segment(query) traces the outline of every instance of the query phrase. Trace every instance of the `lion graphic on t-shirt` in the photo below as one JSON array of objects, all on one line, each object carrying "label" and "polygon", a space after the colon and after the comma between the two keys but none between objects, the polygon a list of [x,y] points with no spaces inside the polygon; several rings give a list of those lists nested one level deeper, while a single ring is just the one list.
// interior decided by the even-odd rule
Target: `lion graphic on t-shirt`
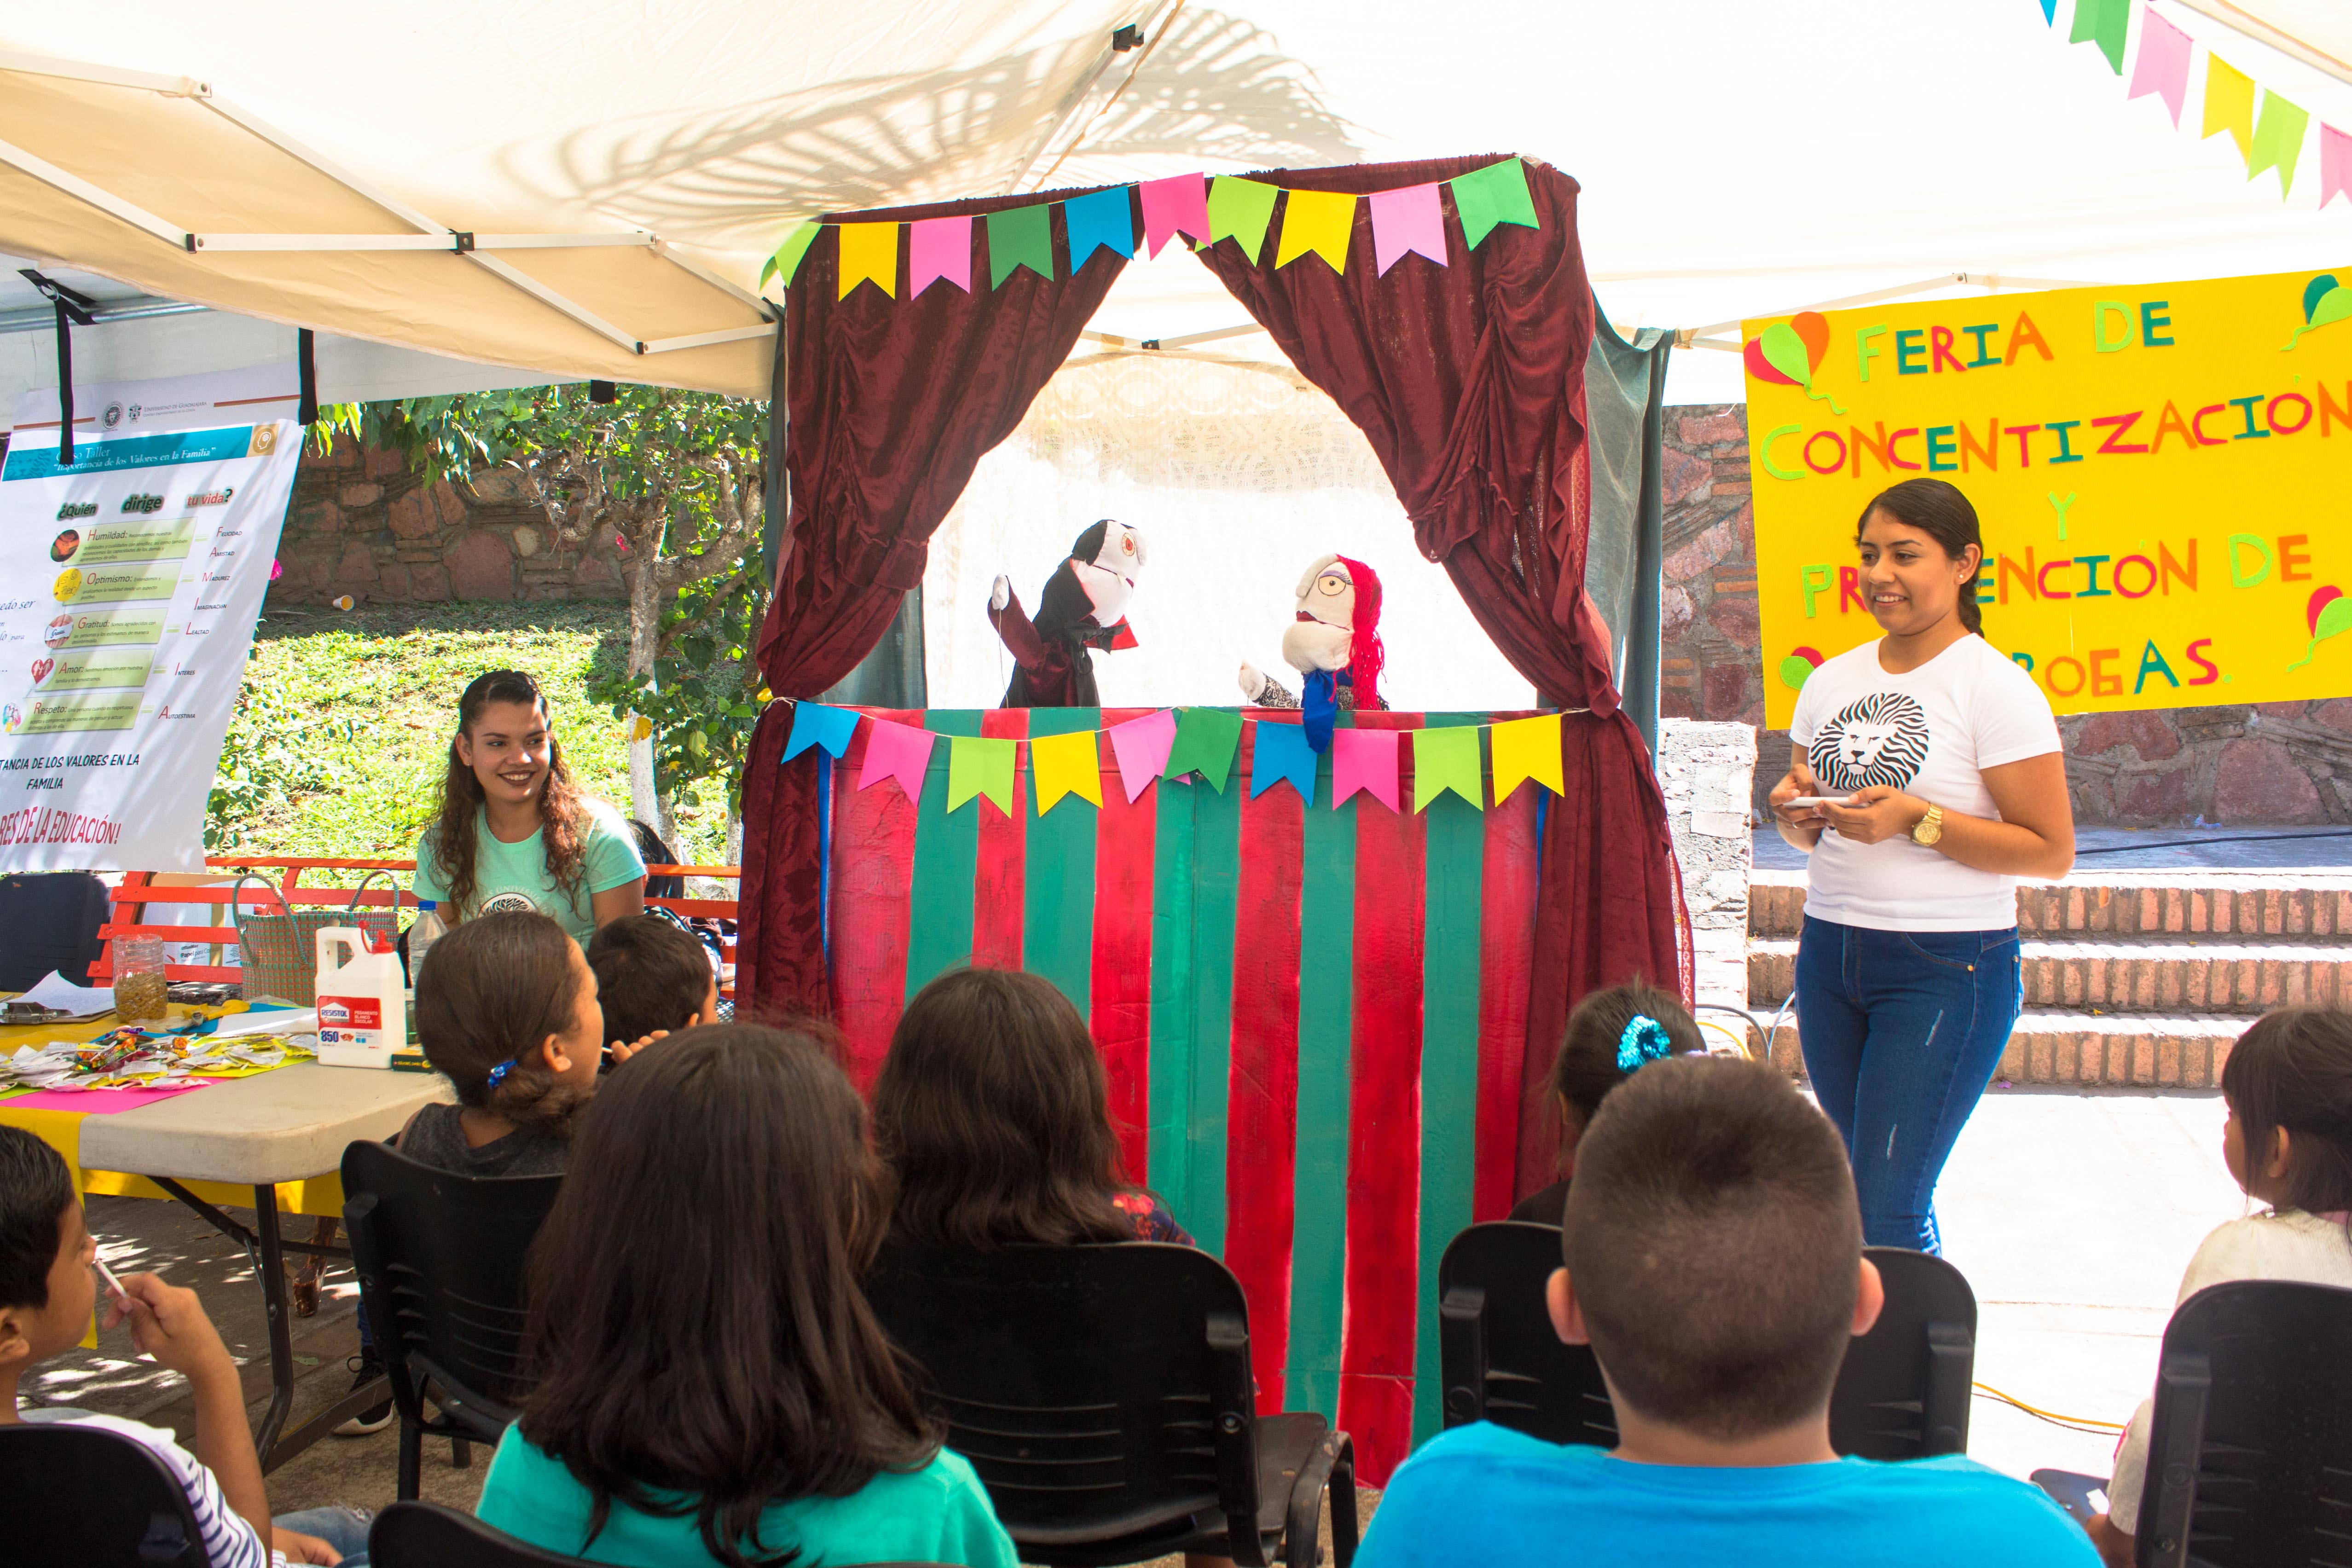
[{"label": "lion graphic on t-shirt", "polygon": [[1927,758],[1930,734],[1924,711],[1915,698],[1900,693],[1879,692],[1859,699],[1846,706],[1817,733],[1808,755],[1815,777],[1826,789],[1848,794],[1871,785],[1904,789],[1918,776]]}]

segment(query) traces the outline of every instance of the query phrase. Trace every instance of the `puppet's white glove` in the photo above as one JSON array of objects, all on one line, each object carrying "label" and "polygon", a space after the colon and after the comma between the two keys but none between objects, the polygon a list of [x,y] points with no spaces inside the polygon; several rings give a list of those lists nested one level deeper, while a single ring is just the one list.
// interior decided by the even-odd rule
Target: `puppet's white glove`
[{"label": "puppet's white glove", "polygon": [[1253,664],[1245,661],[1239,665],[1238,682],[1242,694],[1247,702],[1255,703],[1267,684],[1265,676]]},{"label": "puppet's white glove", "polygon": [[992,610],[1000,612],[1006,609],[1011,600],[1009,577],[1000,574],[994,580],[991,590],[990,605]]}]

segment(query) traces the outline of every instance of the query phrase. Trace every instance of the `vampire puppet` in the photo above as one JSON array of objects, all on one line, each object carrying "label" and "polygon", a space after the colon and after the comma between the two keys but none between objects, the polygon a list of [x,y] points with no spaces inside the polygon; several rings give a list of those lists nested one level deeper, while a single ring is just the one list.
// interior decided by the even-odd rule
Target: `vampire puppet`
[{"label": "vampire puppet", "polygon": [[1003,575],[994,579],[988,616],[1017,664],[1001,705],[1004,707],[1100,706],[1089,649],[1124,650],[1138,644],[1123,616],[1145,557],[1144,538],[1136,529],[1112,519],[1100,519],[1083,531],[1041,593],[1038,612],[1032,620]]}]

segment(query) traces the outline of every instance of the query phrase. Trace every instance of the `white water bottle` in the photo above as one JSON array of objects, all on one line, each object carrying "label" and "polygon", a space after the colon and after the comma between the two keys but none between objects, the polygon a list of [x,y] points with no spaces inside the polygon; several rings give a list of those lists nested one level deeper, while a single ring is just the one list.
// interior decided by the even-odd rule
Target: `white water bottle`
[{"label": "white water bottle", "polygon": [[422,972],[425,957],[432,944],[446,932],[446,926],[437,914],[437,902],[419,900],[417,915],[408,930],[407,974],[412,993]]}]

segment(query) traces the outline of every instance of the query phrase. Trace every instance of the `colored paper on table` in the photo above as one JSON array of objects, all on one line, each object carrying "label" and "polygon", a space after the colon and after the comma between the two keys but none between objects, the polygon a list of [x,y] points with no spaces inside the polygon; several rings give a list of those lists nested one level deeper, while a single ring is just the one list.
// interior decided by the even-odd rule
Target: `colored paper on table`
[{"label": "colored paper on table", "polygon": [[852,710],[803,701],[795,704],[793,722],[781,759],[788,761],[814,744],[837,759],[843,756],[856,730],[860,715]]},{"label": "colored paper on table", "polygon": [[910,225],[908,298],[917,298],[932,282],[944,279],[969,294],[971,290],[972,218],[968,215],[916,221]]},{"label": "colored paper on table", "polygon": [[1278,782],[1292,783],[1303,800],[1311,804],[1315,788],[1318,758],[1301,726],[1261,719],[1255,722],[1255,745],[1249,796],[1254,800]]},{"label": "colored paper on table", "polygon": [[2226,130],[2239,147],[2242,158],[2251,158],[2253,131],[2253,80],[2209,52],[2201,140]]},{"label": "colored paper on table", "polygon": [[2136,60],[2127,99],[2152,93],[2158,95],[2167,106],[2175,128],[2179,126],[2191,57],[2191,37],[2150,8],[2144,13],[2141,43]]},{"label": "colored paper on table", "polygon": [[1447,263],[1438,183],[1433,183],[1370,194],[1369,199],[1374,241],[1377,275],[1382,276],[1407,254],[1418,253],[1444,267]]},{"label": "colored paper on table", "polygon": [[1066,794],[1076,795],[1099,808],[1102,803],[1097,732],[1090,729],[1058,735],[1034,737],[1029,741],[1037,814],[1042,817]]},{"label": "colored paper on table", "polygon": [[1475,808],[1484,810],[1481,761],[1477,726],[1452,726],[1412,731],[1414,772],[1413,811],[1420,812],[1449,789]]},{"label": "colored paper on table", "polygon": [[759,286],[763,289],[771,277],[781,276],[783,285],[789,288],[806,253],[824,226],[813,219],[795,226],[763,265]]},{"label": "colored paper on table", "polygon": [[2260,118],[2248,155],[2248,179],[2274,167],[2279,173],[2283,197],[2290,193],[2292,180],[2299,157],[2309,119],[2307,111],[2275,93],[2265,89]]},{"label": "colored paper on table", "polygon": [[1507,223],[1532,228],[1540,227],[1520,160],[1512,158],[1452,180],[1457,213],[1462,222],[1466,244],[1475,249],[1495,227]]},{"label": "colored paper on table", "polygon": [[894,223],[837,225],[839,239],[837,298],[846,298],[860,282],[870,280],[887,296],[896,296],[898,235],[900,225]]},{"label": "colored paper on table", "polygon": [[988,214],[985,220],[990,256],[992,288],[1000,287],[1019,267],[1025,267],[1048,281],[1055,277],[1050,220],[1051,203],[1040,203]]},{"label": "colored paper on table", "polygon": [[1399,809],[1399,731],[1343,728],[1333,731],[1331,752],[1333,762],[1333,804],[1335,810],[1359,790],[1365,791],[1394,811]]},{"label": "colored paper on table", "polygon": [[1211,182],[1206,205],[1210,244],[1230,236],[1238,241],[1246,258],[1254,265],[1259,261],[1277,197],[1282,193],[1277,187],[1235,177],[1217,177]]},{"label": "colored paper on table", "polygon": [[64,1112],[78,1114],[109,1114],[137,1109],[165,1101],[223,1081],[221,1077],[210,1076],[172,1081],[169,1088],[142,1087],[137,1088],[36,1091],[9,1098],[5,1103],[8,1112],[27,1111]]},{"label": "colored paper on table", "polygon": [[2352,195],[2352,136],[2324,123],[2320,129],[2320,205],[2324,208],[2336,194]]},{"label": "colored paper on table", "polygon": [[866,754],[857,786],[861,792],[886,779],[896,779],[909,800],[919,800],[929,759],[938,737],[934,731],[877,718],[870,726]]},{"label": "colored paper on table", "polygon": [[1008,738],[950,736],[950,751],[946,810],[951,813],[975,797],[985,797],[1008,817],[1012,814],[1015,773],[1015,741]]},{"label": "colored paper on table", "polygon": [[1135,243],[1132,186],[1123,185],[1068,199],[1063,203],[1071,275],[1081,271],[1097,248],[1107,248],[1122,257],[1132,257]]},{"label": "colored paper on table", "polygon": [[1199,243],[1207,240],[1210,232],[1206,201],[1207,183],[1204,174],[1194,173],[1143,183],[1137,187],[1144,222],[1149,255],[1155,258],[1166,243],[1180,232]]},{"label": "colored paper on table", "polygon": [[1164,709],[1110,727],[1107,732],[1129,804],[1132,804],[1163,770],[1177,732],[1176,716],[1172,710]]},{"label": "colored paper on table", "polygon": [[2076,0],[2070,43],[2095,42],[2116,75],[2121,74],[2132,0]]},{"label": "colored paper on table", "polygon": [[1175,779],[1194,771],[1220,793],[1224,789],[1237,749],[1242,720],[1238,714],[1216,708],[1187,708],[1182,711],[1171,746],[1161,776]]},{"label": "colored paper on table", "polygon": [[1523,781],[1533,779],[1556,795],[1564,793],[1560,716],[1555,714],[1496,723],[1490,729],[1494,801],[1499,808]]},{"label": "colored paper on table", "polygon": [[1347,252],[1353,227],[1357,197],[1351,193],[1294,190],[1289,192],[1276,261],[1277,269],[1309,253],[1320,256],[1335,271],[1344,274]]}]

